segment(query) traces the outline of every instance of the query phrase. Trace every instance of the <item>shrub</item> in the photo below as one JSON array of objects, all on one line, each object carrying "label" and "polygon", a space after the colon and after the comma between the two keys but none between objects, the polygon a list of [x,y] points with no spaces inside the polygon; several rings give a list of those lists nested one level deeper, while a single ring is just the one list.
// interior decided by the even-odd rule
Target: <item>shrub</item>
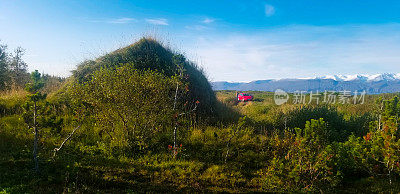
[{"label": "shrub", "polygon": [[111,143],[111,146],[124,147],[129,147],[133,149],[142,149],[148,147],[148,143],[153,136],[158,132],[166,131],[171,124],[173,116],[173,94],[177,80],[153,71],[143,71],[135,69],[130,63],[115,69],[102,69],[95,72],[91,80],[82,84],[76,83],[72,88],[70,92],[73,94],[73,98],[91,108],[91,113],[96,122],[99,126],[106,140]]},{"label": "shrub", "polygon": [[285,133],[285,137],[281,138],[275,137],[276,142],[272,141],[273,154],[273,158],[266,169],[263,169],[258,172],[259,177],[252,180],[257,184],[260,184],[263,189],[267,191],[317,191],[322,189],[325,190],[336,185],[339,181],[338,172],[334,172],[334,163],[331,159],[335,156],[330,151],[330,146],[327,146],[326,130],[326,123],[321,119],[319,120],[312,120],[306,124],[304,130],[296,129],[296,136],[289,132]]}]

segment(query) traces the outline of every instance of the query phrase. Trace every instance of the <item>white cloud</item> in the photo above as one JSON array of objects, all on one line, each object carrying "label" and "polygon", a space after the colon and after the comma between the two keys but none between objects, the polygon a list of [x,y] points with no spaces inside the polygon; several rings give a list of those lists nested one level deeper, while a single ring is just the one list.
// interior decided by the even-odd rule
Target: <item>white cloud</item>
[{"label": "white cloud", "polygon": [[268,79],[287,78],[310,77],[332,74],[371,74],[389,72],[400,72],[399,62],[400,58],[400,37],[396,34],[400,33],[400,23],[395,25],[339,26],[289,26],[265,30],[261,33],[248,34],[227,33],[216,35],[209,35],[199,36],[184,49],[195,54],[196,58],[200,59],[202,65],[213,81],[246,81]]},{"label": "white cloud", "polygon": [[207,26],[201,25],[194,25],[192,26],[185,26],[186,29],[193,30],[198,30],[199,31],[209,29]]},{"label": "white cloud", "polygon": [[145,21],[151,24],[156,25],[169,25],[168,20],[164,18],[158,18],[154,19],[145,19]]},{"label": "white cloud", "polygon": [[124,24],[129,23],[137,20],[133,19],[135,18],[131,18],[123,17],[124,18],[113,19],[108,21],[108,23],[119,24]]},{"label": "white cloud", "polygon": [[266,4],[265,7],[265,14],[268,18],[269,17],[275,14],[275,7],[271,6],[273,5]]},{"label": "white cloud", "polygon": [[216,19],[206,18],[200,22],[203,22],[201,23],[208,24],[213,23],[215,20]]},{"label": "white cloud", "polygon": [[87,20],[88,22],[97,23],[102,23],[119,24],[124,24],[131,23],[137,21],[136,19],[127,17],[123,17],[121,18],[104,19],[92,20]]}]

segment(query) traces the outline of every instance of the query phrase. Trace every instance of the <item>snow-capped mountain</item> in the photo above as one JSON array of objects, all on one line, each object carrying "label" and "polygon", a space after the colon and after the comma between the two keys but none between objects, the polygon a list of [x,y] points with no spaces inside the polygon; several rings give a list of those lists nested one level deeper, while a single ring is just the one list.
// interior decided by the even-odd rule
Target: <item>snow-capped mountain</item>
[{"label": "snow-capped mountain", "polygon": [[332,79],[336,81],[352,81],[356,80],[367,81],[374,81],[389,80],[393,80],[400,79],[400,73],[396,74],[390,73],[386,73],[384,74],[378,74],[370,75],[364,74],[346,75],[329,75],[318,77],[313,78],[316,79]]},{"label": "snow-capped mountain", "polygon": [[349,90],[352,91],[360,91],[364,90],[371,94],[400,92],[400,73],[395,74],[393,73],[386,73],[382,74],[367,75],[365,74],[347,75],[330,75],[307,78],[285,79],[281,79],[259,80],[246,83],[224,82],[213,82],[212,85],[214,90],[235,90],[246,91],[250,90],[263,91],[274,91],[277,89],[281,89],[288,92],[301,91],[322,91],[326,90],[335,91]]}]

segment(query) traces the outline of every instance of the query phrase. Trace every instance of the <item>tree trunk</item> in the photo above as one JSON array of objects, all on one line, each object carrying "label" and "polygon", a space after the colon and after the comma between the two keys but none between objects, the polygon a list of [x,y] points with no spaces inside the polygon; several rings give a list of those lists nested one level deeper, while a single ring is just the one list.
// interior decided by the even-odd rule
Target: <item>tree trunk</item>
[{"label": "tree trunk", "polygon": [[33,126],[35,135],[34,140],[33,156],[35,164],[35,171],[38,172],[39,172],[38,159],[37,155],[38,153],[38,130],[36,126],[36,122],[37,106],[35,101],[34,103],[34,109]]},{"label": "tree trunk", "polygon": [[[177,147],[176,146],[177,142],[176,144],[177,128],[177,121],[178,117],[176,114],[176,117],[174,119],[174,124],[173,139],[174,143],[173,141],[173,156],[175,159],[177,154],[176,151]],[[173,109],[175,112],[177,101],[177,97],[179,88],[179,84],[177,81],[176,85],[176,89],[174,99]]]},{"label": "tree trunk", "polygon": [[173,137],[174,141],[173,144],[174,142],[173,149],[173,157],[176,158],[177,152],[176,138],[177,132],[177,127],[175,123],[175,125],[173,133]]}]

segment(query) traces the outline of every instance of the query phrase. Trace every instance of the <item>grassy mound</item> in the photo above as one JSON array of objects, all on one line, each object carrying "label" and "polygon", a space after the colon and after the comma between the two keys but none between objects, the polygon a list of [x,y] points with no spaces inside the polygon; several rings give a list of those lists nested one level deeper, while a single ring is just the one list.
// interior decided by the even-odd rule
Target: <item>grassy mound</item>
[{"label": "grassy mound", "polygon": [[141,40],[124,48],[119,49],[95,60],[90,60],[82,62],[73,73],[74,80],[80,83],[90,81],[96,71],[104,68],[113,69],[120,67],[127,64],[131,64],[136,70],[151,70],[156,71],[166,76],[171,77],[179,74],[179,69],[176,63],[176,57],[179,56],[180,60],[179,62],[183,70],[185,76],[185,80],[188,84],[189,98],[189,103],[201,102],[200,103],[196,111],[202,115],[214,115],[216,111],[214,109],[216,102],[216,97],[204,73],[197,67],[195,63],[189,61],[177,53],[165,47],[154,39],[142,38]]}]

